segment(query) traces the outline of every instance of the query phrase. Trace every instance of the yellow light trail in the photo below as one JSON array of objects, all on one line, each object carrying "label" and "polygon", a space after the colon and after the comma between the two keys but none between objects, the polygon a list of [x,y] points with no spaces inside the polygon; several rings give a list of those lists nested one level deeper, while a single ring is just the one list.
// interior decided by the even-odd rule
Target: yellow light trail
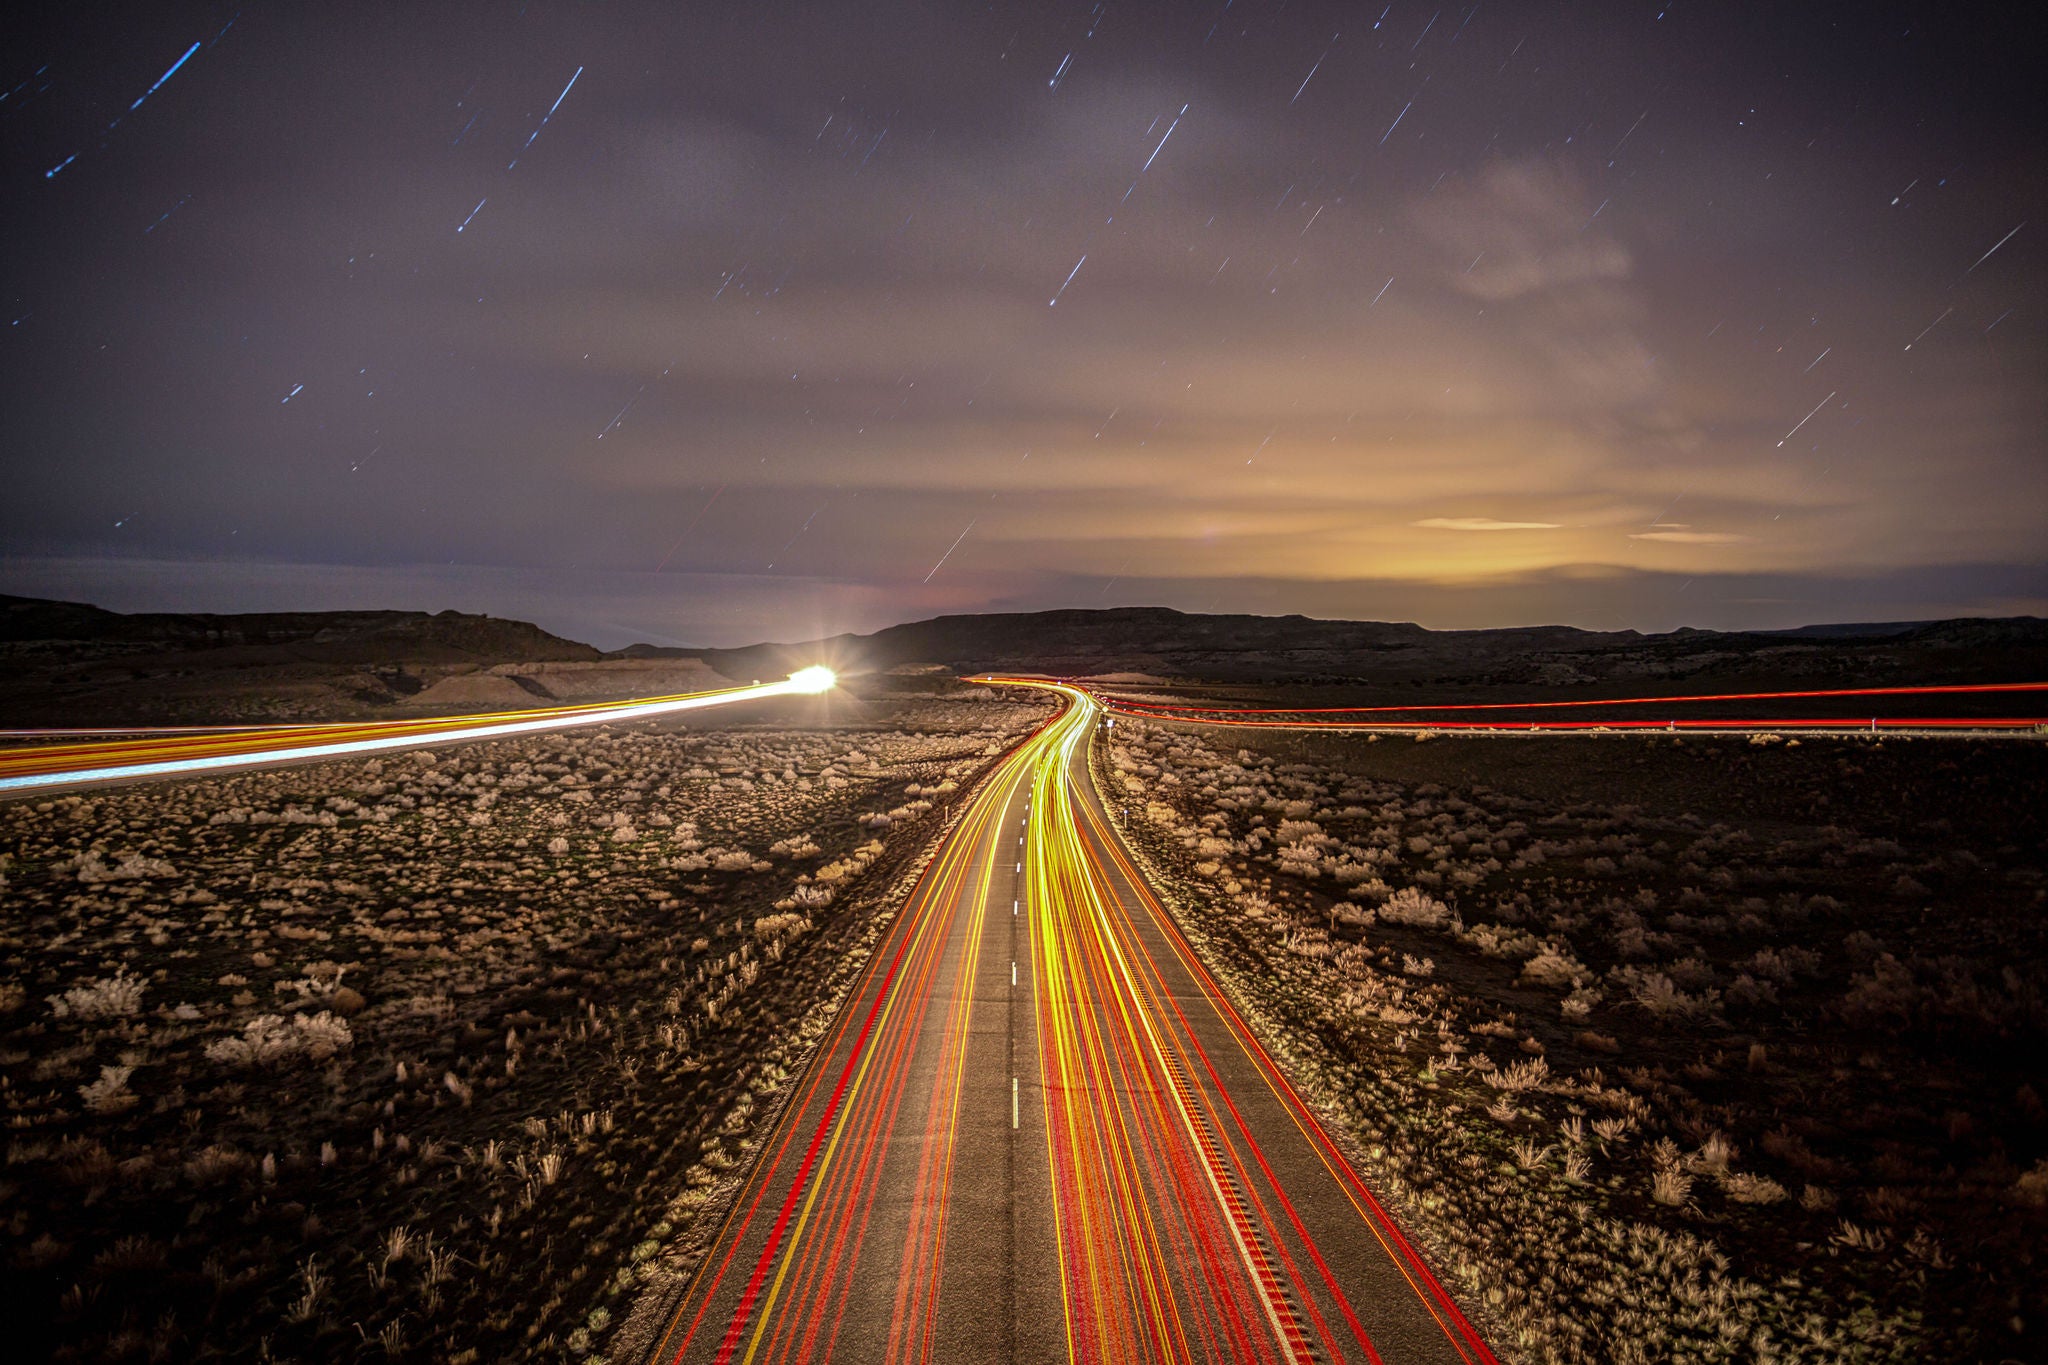
[{"label": "yellow light trail", "polygon": [[[1047,725],[1010,752],[973,793],[958,825],[905,903],[894,946],[868,969],[881,980],[864,1017],[843,1013],[825,1047],[828,1056],[850,1033],[853,1044],[834,1086],[829,1073],[814,1071],[790,1108],[791,1117],[749,1181],[750,1198],[736,1206],[678,1307],[653,1358],[681,1360],[695,1341],[719,1362],[832,1360],[840,1324],[852,1293],[882,1164],[894,1135],[918,1042],[928,1029],[939,1035],[941,1051],[917,1138],[926,1151],[911,1182],[915,1209],[890,1285],[887,1360],[928,1360],[942,1275],[960,1091],[972,1000],[971,982],[1006,809],[1055,732]],[[766,1197],[785,1165],[792,1167],[791,1182],[733,1312],[717,1334],[700,1340],[710,1303]],[[944,1019],[932,1020],[933,988],[958,906],[970,905],[967,940]],[[808,1151],[799,1146],[810,1119]]]},{"label": "yellow light trail", "polygon": [[[1300,1199],[1337,1195],[1366,1228],[1457,1360],[1490,1365],[1494,1357],[1194,955],[1072,774],[1102,709],[1081,689],[1035,680],[990,680],[1054,691],[1068,703],[1055,744],[1034,775],[1029,891],[1053,1188],[1072,1361],[1381,1359],[1378,1350],[1296,1209]],[[1279,1135],[1251,1130],[1146,943],[1153,934],[1194,984],[1336,1188],[1287,1189],[1260,1148]]]},{"label": "yellow light trail", "polygon": [[[1191,1361],[1195,1354],[1173,1285],[1199,1279],[1209,1294],[1188,1296],[1193,1311],[1210,1298],[1225,1311],[1203,1332],[1232,1341],[1234,1356],[1291,1362],[1308,1359],[1308,1345],[1181,1083],[1151,1007],[1150,992],[1134,970],[1109,908],[1115,897],[1092,850],[1084,842],[1067,773],[1093,727],[1096,706],[1078,690],[1059,688],[1070,708],[1056,745],[1034,778],[1035,841],[1027,848],[1048,1092],[1059,1093],[1063,1121],[1049,1124],[1055,1202],[1070,1204],[1078,1226],[1072,1243],[1062,1238],[1062,1256],[1075,1258],[1066,1305],[1081,1359]],[[1186,1225],[1171,1259],[1146,1191],[1148,1173],[1171,1181],[1179,1201],[1162,1200]],[[1095,1099],[1111,1077],[1122,1077],[1135,1103],[1130,1120],[1116,1102]],[[1271,1339],[1254,1338],[1245,1329],[1260,1320]],[[1241,1277],[1216,1252],[1227,1249]]]},{"label": "yellow light trail", "polygon": [[[1019,679],[1057,694],[1063,711],[1003,756],[976,786],[875,950],[678,1300],[651,1361],[804,1365],[853,1357],[904,1365],[1025,1350],[1078,1365],[1240,1361],[1295,1365],[1309,1361],[1381,1363],[1373,1333],[1394,1330],[1404,1359],[1494,1365],[1493,1356],[1260,1044],[1142,880],[1103,814],[1084,765],[1100,707],[1073,687]],[[1010,1264],[1012,1317],[1003,1322],[986,1261],[954,1270],[948,1246],[1028,1248],[1040,1260]],[[997,980],[1031,991],[1007,1069],[988,1075],[1011,995]],[[1024,941],[1005,951],[987,922],[988,908],[1012,897]],[[1008,1184],[990,1184],[989,1163],[1008,1165]]]}]

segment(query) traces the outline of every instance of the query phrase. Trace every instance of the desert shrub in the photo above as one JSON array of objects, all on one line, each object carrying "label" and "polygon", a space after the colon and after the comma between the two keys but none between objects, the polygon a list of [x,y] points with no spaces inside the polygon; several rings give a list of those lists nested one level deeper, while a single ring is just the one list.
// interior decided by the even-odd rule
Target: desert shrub
[{"label": "desert shrub", "polygon": [[1596,988],[1582,985],[1575,988],[1560,1003],[1560,1016],[1567,1021],[1582,1021],[1589,1018],[1593,1009],[1601,1003],[1604,998],[1602,993]]},{"label": "desert shrub", "polygon": [[1315,879],[1321,876],[1321,856],[1319,850],[1309,844],[1290,844],[1279,849],[1277,855],[1279,868],[1282,872],[1307,879]]},{"label": "desert shrub", "polygon": [[134,1068],[126,1065],[102,1065],[99,1080],[78,1087],[78,1092],[87,1110],[98,1115],[109,1115],[121,1112],[133,1106],[138,1099],[128,1088],[128,1079]]},{"label": "desert shrub", "polygon": [[1482,924],[1472,928],[1464,938],[1487,956],[1510,959],[1530,959],[1544,951],[1543,944],[1528,932],[1507,926]]},{"label": "desert shrub", "polygon": [[1666,1020],[1701,1020],[1714,1014],[1720,993],[1710,989],[1697,994],[1681,991],[1668,975],[1629,966],[1616,968],[1612,979],[1628,993],[1631,1001],[1655,1018]]},{"label": "desert shrub", "polygon": [[1557,948],[1545,947],[1523,964],[1519,979],[1521,983],[1559,989],[1569,989],[1592,976],[1589,969]]},{"label": "desert shrub", "polygon": [[811,928],[811,922],[803,915],[791,913],[778,913],[758,918],[754,921],[753,931],[757,939],[764,943],[793,937]]},{"label": "desert shrub", "polygon": [[1345,895],[1353,901],[1377,902],[1383,900],[1392,894],[1391,889],[1385,881],[1377,877],[1370,877],[1351,886]]},{"label": "desert shrub", "polygon": [[184,1175],[195,1185],[210,1185],[233,1177],[248,1169],[254,1163],[247,1154],[230,1145],[219,1144],[209,1146],[184,1163]]},{"label": "desert shrub", "polygon": [[1797,974],[1812,974],[1818,971],[1820,964],[1819,955],[1807,949],[1795,947],[1761,949],[1742,964],[1754,977],[1780,984],[1789,984]]},{"label": "desert shrub", "polygon": [[1412,887],[1406,887],[1393,895],[1379,909],[1378,913],[1381,920],[1428,929],[1441,929],[1450,922],[1451,912],[1445,904]]},{"label": "desert shrub", "polygon": [[1767,1205],[1782,1202],[1790,1197],[1782,1185],[1767,1177],[1744,1172],[1734,1172],[1724,1176],[1722,1182],[1723,1192],[1734,1202],[1758,1205]]},{"label": "desert shrub", "polygon": [[108,867],[96,851],[85,855],[74,873],[79,883],[89,885],[125,880],[167,878],[175,875],[174,869],[166,861],[144,857],[139,854],[131,854],[112,867]]},{"label": "desert shrub", "polygon": [[301,1057],[314,1062],[324,1061],[353,1045],[353,1034],[346,1021],[326,1010],[310,1016],[297,1015],[288,1020],[278,1015],[260,1015],[248,1021],[241,1036],[218,1039],[206,1045],[206,1057],[217,1064],[230,1067],[265,1065]]},{"label": "desert shrub", "polygon": [[1912,1028],[2012,1037],[2048,1033],[2048,994],[2037,971],[2025,971],[2010,965],[2000,968],[1997,980],[1979,980],[1976,961],[1958,957],[1913,957],[1902,963],[1890,954],[1878,952],[1869,972],[1856,975],[1840,1006],[1842,1017],[1853,1026],[1897,1032]]},{"label": "desert shrub", "polygon": [[1240,897],[1240,906],[1243,913],[1252,919],[1259,920],[1273,917],[1278,909],[1270,900],[1256,893],[1248,893]]},{"label": "desert shrub", "polygon": [[74,1017],[87,1020],[135,1015],[140,1009],[146,983],[129,975],[121,968],[111,977],[96,979],[47,998],[57,1018]]}]

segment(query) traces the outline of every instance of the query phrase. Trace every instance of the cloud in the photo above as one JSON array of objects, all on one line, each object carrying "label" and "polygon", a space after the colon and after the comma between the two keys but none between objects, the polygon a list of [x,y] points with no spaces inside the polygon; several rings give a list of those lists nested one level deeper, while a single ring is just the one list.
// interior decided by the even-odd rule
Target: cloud
[{"label": "cloud", "polygon": [[1624,246],[1594,224],[1598,209],[1589,207],[1590,195],[1578,180],[1554,162],[1533,160],[1491,165],[1473,179],[1421,200],[1411,211],[1416,224],[1451,246],[1465,262],[1449,280],[1458,291],[1491,303],[1629,278],[1634,260]]},{"label": "cloud", "polygon": [[1561,523],[1524,521],[1506,521],[1483,517],[1432,517],[1411,523],[1417,527],[1467,532],[1486,532],[1560,529]]},{"label": "cloud", "polygon": [[1633,540],[1652,541],[1680,544],[1694,544],[1699,545],[1736,543],[1748,540],[1748,536],[1732,533],[1722,533],[1672,529],[1633,533],[1628,537]]},{"label": "cloud", "polygon": [[1675,399],[1658,364],[1659,351],[1642,332],[1651,309],[1632,254],[1604,200],[1565,162],[1548,156],[1490,163],[1475,173],[1410,202],[1408,220],[1422,238],[1437,244],[1438,279],[1454,294],[1481,303],[1517,336],[1520,350],[1545,377],[1551,403],[1561,403],[1591,425],[1607,429],[1617,449],[1633,444],[1697,450],[1703,440],[1696,421]]}]

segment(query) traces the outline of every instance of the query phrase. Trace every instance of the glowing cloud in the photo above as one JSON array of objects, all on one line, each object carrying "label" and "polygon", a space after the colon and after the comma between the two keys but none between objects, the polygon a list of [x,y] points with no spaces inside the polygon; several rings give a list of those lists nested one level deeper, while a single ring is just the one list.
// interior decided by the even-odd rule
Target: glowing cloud
[{"label": "glowing cloud", "polygon": [[1635,540],[1682,544],[1729,544],[1744,541],[1749,538],[1740,534],[1707,532],[1674,529],[1632,533],[1629,538]]},{"label": "glowing cloud", "polygon": [[1411,524],[1417,527],[1465,532],[1487,532],[1561,529],[1559,523],[1525,521],[1506,521],[1483,517],[1464,517],[1458,518],[1436,517],[1417,521]]}]

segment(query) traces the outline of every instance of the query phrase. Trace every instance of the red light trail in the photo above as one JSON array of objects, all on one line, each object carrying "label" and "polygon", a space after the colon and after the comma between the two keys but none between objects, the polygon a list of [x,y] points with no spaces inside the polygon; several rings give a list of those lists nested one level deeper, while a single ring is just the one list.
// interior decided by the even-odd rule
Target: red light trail
[{"label": "red light trail", "polygon": [[903,905],[765,1142],[728,1218],[678,1299],[652,1360],[788,1365],[833,1360],[1061,1359],[1078,1362],[1360,1362],[1419,1359],[1462,1365],[1493,1365],[1496,1358],[1208,973],[1122,847],[1096,795],[1085,757],[1100,709],[1077,688],[1017,679],[1058,693],[1065,710],[1010,752],[976,790]]},{"label": "red light trail", "polygon": [[1236,717],[1409,716],[1475,712],[1517,713],[1572,708],[1611,708],[1849,698],[1960,696],[2048,692],[2048,682],[1930,685],[1519,702],[1476,702],[1345,707],[1238,707],[1149,702],[1090,694],[1111,713],[1133,718],[1255,728],[1414,729],[1508,732],[1627,730],[1744,731],[1799,729],[1874,732],[1910,730],[2025,730],[2048,725],[2048,716],[2012,717],[1897,717],[1871,716],[1712,718],[1596,719],[1561,721],[1397,719],[1344,721],[1328,720],[1240,719]]}]

